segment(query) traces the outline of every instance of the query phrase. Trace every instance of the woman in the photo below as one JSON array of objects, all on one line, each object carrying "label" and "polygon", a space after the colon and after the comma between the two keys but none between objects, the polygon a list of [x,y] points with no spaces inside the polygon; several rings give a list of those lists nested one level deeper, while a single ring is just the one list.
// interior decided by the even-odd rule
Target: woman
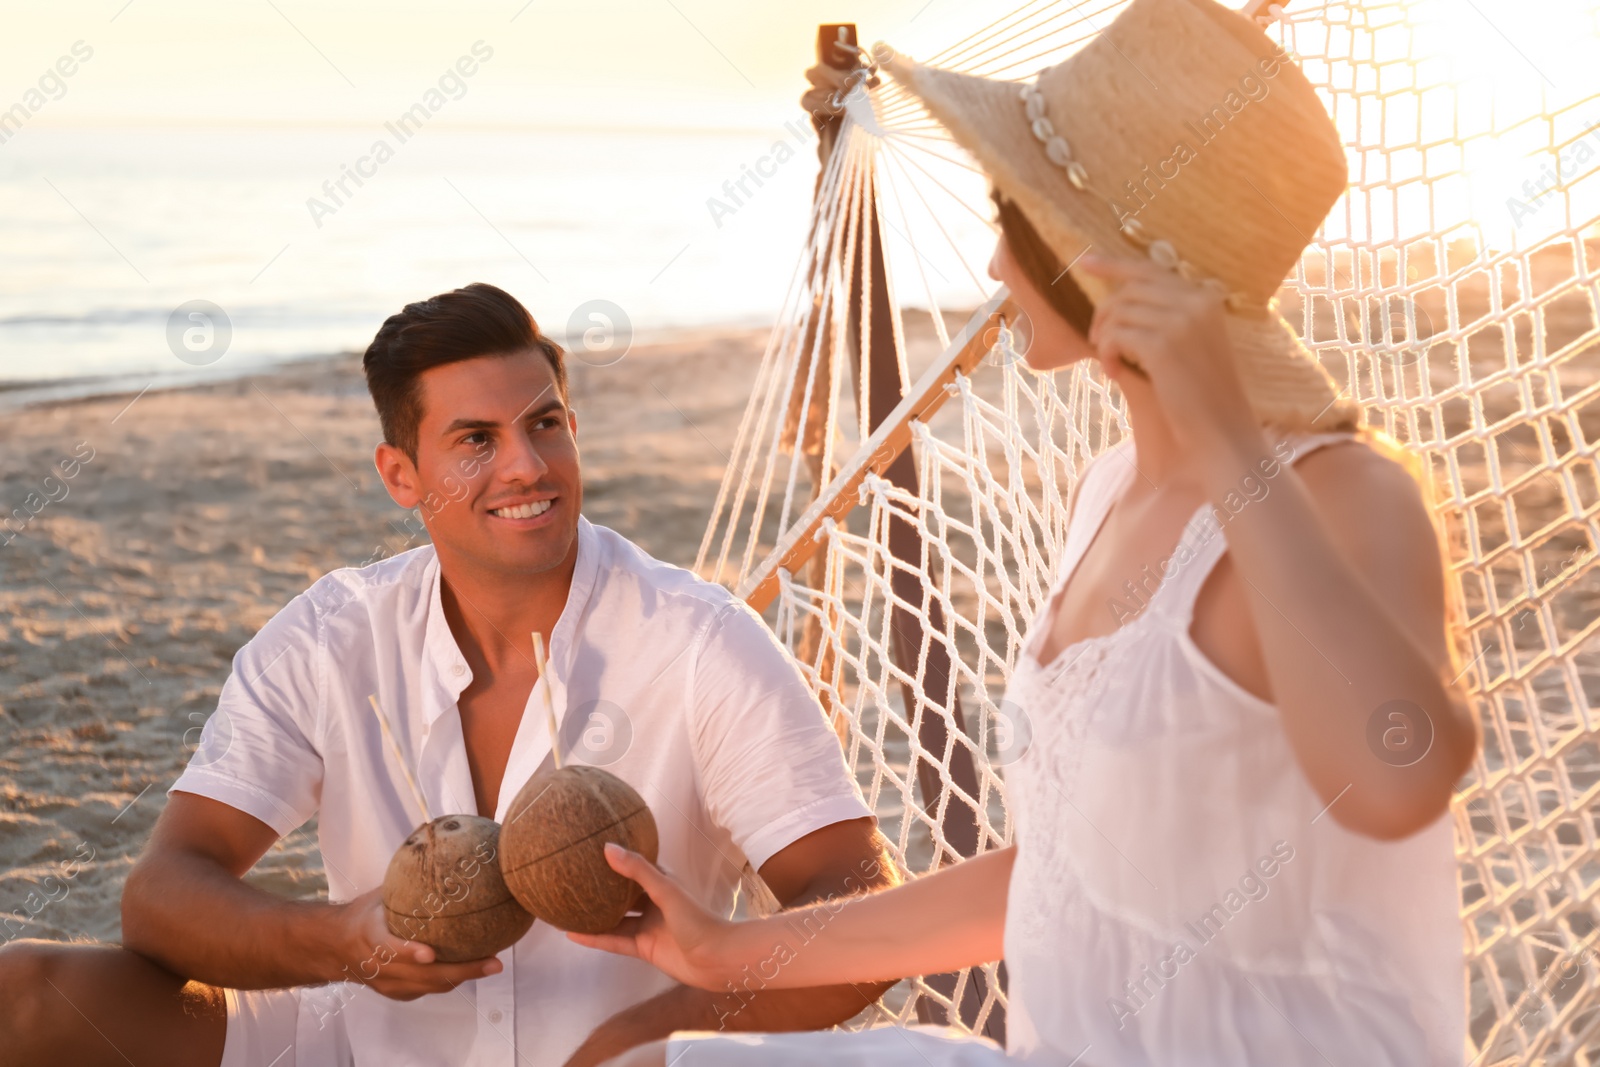
[{"label": "woman", "polygon": [[[1441,554],[1419,489],[1272,310],[1271,298],[1346,183],[1342,146],[1308,82],[1247,20],[1206,0],[1136,0],[1092,43],[1025,89],[894,60],[884,64],[980,161],[995,185],[1002,232],[990,269],[1031,321],[1030,365],[1045,372],[1094,358],[1124,394],[1133,437],[1090,463],[1076,492],[1062,571],[1017,663],[1006,698],[1029,715],[1033,746],[1006,774],[1018,843],[881,893],[742,924],[711,917],[642,857],[613,848],[610,863],[644,886],[655,906],[614,933],[576,941],[646,959],[681,981],[716,990],[756,973],[768,987],[800,987],[949,971],[1004,956],[1009,972],[1008,1054],[1034,1063],[1459,1065],[1464,1033],[1462,945],[1447,801],[1477,746],[1476,725],[1454,692]],[[988,1042],[923,1029],[679,1039],[629,1054],[626,1064],[1004,1063],[1006,1055]]]}]

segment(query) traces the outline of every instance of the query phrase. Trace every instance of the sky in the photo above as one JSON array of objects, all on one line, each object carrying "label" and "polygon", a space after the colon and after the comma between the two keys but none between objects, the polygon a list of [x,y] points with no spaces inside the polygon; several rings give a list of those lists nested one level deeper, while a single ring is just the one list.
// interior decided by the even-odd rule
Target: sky
[{"label": "sky", "polygon": [[821,23],[854,19],[865,43],[884,38],[910,54],[949,42],[1016,6],[1012,0],[976,4],[959,0],[501,0],[465,0],[451,4],[358,0],[94,0],[81,3],[0,3],[0,108],[11,105],[80,40],[94,52],[34,121],[44,125],[211,122],[356,123],[405,107],[480,40],[494,54],[449,117],[453,123],[630,127],[768,126],[776,113],[790,117]]},{"label": "sky", "polygon": [[[102,0],[50,3],[0,4],[0,380],[41,379],[175,365],[161,329],[173,307],[200,297],[222,308],[234,325],[229,359],[278,358],[361,346],[386,308],[472,280],[492,280],[512,290],[561,336],[572,315],[602,298],[642,331],[770,320],[783,300],[804,237],[817,156],[799,100],[821,22],[856,19],[863,43],[885,38],[912,55],[931,54],[1014,8],[1020,0],[793,0],[739,4],[726,0]],[[780,144],[790,162],[732,216],[709,213],[710,198]],[[449,97],[413,140],[396,136],[389,124],[442,87]],[[382,139],[398,152],[365,181],[328,191]]]}]

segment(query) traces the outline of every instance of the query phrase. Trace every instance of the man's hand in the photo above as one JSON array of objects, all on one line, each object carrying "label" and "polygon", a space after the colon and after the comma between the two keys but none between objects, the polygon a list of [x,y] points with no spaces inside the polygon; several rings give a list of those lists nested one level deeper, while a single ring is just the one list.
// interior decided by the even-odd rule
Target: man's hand
[{"label": "man's hand", "polygon": [[387,931],[378,888],[346,904],[284,900],[241,880],[278,837],[271,827],[219,801],[178,791],[160,816],[145,851],[126,881],[123,897],[123,944],[180,976],[236,990],[279,988],[348,980],[364,982],[383,995],[402,1001],[449,990],[462,982],[498,972],[502,964],[492,959],[453,964],[436,963],[432,948],[395,937]]},{"label": "man's hand", "polygon": [[338,950],[345,978],[362,982],[385,997],[401,1001],[409,1001],[428,994],[447,992],[464,982],[498,973],[504,968],[497,958],[490,958],[460,963],[439,963],[431,946],[397,937],[387,929],[379,887],[340,906]]}]

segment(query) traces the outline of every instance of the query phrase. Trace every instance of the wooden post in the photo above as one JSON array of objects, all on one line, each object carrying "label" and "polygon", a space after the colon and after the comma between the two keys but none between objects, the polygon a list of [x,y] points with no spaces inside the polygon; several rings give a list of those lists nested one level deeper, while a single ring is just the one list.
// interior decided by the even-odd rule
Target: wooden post
[{"label": "wooden post", "polygon": [[[947,710],[957,731],[966,731],[948,647],[932,637],[945,629],[941,603],[928,597],[914,573],[923,552],[918,524],[904,516],[889,517],[886,545],[892,558],[905,566],[895,568],[890,581],[893,596],[891,653],[897,665],[910,676],[927,655],[920,693],[909,684],[901,685],[907,718],[917,732],[918,745],[935,758],[919,757],[913,762],[924,803],[932,803],[942,792],[940,764],[948,765],[952,783],[972,798],[978,796],[977,777],[970,750],[952,739],[943,715],[920,712],[922,703]],[[909,384],[901,376],[899,322],[890,301],[882,229],[878,214],[875,176],[870,169],[865,176],[862,229],[849,270],[848,337],[857,390],[858,413],[865,406],[867,431],[876,430],[904,398]],[[946,803],[939,826],[946,845],[960,859],[978,854],[979,813],[960,801]],[[964,997],[949,1014],[956,1018],[940,1018],[939,1006],[923,998],[918,1004],[921,1021],[945,1024],[958,1020],[974,1027],[984,998],[987,977],[977,968],[970,969]],[[837,39],[855,43],[854,27],[823,26],[819,32],[819,62],[844,69],[858,65],[856,55],[832,46]],[[914,496],[919,493],[919,477],[913,450],[907,447],[881,474],[890,484]],[[949,998],[954,995],[960,974],[927,975],[926,982]],[[996,1007],[983,1029],[984,1034],[1004,1044],[1004,1012]],[[934,858],[939,867],[954,858],[943,851]],[[836,133],[835,126],[823,130],[824,135]]]}]

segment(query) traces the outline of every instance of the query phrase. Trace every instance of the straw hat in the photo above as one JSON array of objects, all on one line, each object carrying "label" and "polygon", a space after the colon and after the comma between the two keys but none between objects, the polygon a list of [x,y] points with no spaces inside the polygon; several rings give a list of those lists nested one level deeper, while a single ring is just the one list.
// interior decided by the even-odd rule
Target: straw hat
[{"label": "straw hat", "polygon": [[[1337,131],[1309,83],[1285,53],[1246,18],[1209,0],[1137,0],[1070,58],[1040,72],[1034,83],[995,80],[924,66],[897,55],[882,63],[977,159],[1001,193],[1015,202],[1064,263],[1070,263],[1089,246],[1108,258],[1145,256],[1225,295],[1228,327],[1244,387],[1260,421],[1287,429],[1354,428],[1361,417],[1277,311],[1273,297],[1347,183],[1346,159]],[[1092,300],[1108,295],[1100,280],[1086,273],[1076,278]]]}]

